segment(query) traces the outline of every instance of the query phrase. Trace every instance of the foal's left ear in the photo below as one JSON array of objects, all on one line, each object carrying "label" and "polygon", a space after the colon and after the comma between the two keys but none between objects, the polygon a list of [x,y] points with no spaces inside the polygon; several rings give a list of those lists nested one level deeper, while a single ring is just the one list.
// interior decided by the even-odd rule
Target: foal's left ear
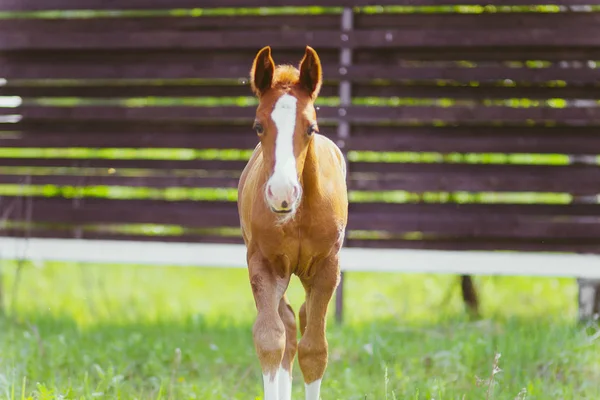
[{"label": "foal's left ear", "polygon": [[322,84],[322,66],[317,52],[311,46],[306,46],[305,54],[300,63],[300,84],[309,94],[314,101],[317,98]]}]

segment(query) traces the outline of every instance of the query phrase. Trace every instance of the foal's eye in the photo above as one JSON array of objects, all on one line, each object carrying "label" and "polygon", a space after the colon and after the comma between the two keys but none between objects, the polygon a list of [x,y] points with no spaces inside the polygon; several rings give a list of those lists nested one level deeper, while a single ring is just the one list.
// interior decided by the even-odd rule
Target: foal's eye
[{"label": "foal's eye", "polygon": [[253,125],[253,129],[258,133],[256,134],[262,135],[264,133],[264,129],[262,125],[260,123],[256,123]]},{"label": "foal's eye", "polygon": [[307,131],[307,133],[309,136],[313,134],[314,133],[319,133],[318,130],[318,128],[316,124],[311,124],[313,125],[310,125]]}]

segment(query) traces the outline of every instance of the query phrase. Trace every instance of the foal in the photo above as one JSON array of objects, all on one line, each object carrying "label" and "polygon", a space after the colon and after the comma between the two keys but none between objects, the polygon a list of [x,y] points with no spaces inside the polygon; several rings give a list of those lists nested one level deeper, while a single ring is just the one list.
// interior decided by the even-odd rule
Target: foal
[{"label": "foal", "polygon": [[[238,208],[244,241],[246,245],[250,284],[257,309],[257,315],[253,329],[254,344],[262,368],[265,400],[291,400],[292,366],[297,350],[300,368],[305,379],[306,400],[319,400],[321,381],[327,366],[328,348],[326,337],[326,314],[330,300],[339,282],[339,252],[344,238],[348,209],[345,160],[340,150],[331,140],[319,134],[314,104],[322,83],[322,68],[317,52],[307,45],[299,70],[292,66],[282,65],[276,67],[271,56],[271,49],[267,45],[257,53],[251,69],[251,86],[259,101],[254,126],[260,142],[256,147],[240,178],[238,189]],[[292,273],[298,276],[305,290],[306,298],[299,311],[301,339],[297,342],[296,317],[285,295]]]}]

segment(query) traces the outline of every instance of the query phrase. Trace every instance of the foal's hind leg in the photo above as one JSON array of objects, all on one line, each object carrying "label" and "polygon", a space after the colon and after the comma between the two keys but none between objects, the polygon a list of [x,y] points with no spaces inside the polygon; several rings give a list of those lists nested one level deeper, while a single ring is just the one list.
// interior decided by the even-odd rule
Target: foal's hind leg
[{"label": "foal's hind leg", "polygon": [[280,370],[279,371],[279,400],[291,400],[292,367],[296,355],[297,347],[297,329],[295,315],[291,306],[284,295],[279,304],[279,314],[284,324],[286,339],[285,350]]},{"label": "foal's hind leg", "polygon": [[[299,310],[299,314],[300,332],[301,335],[305,335],[304,334],[306,327],[307,320],[306,311],[306,302],[304,302],[301,306]],[[307,292],[307,298],[308,296],[308,290]]]}]

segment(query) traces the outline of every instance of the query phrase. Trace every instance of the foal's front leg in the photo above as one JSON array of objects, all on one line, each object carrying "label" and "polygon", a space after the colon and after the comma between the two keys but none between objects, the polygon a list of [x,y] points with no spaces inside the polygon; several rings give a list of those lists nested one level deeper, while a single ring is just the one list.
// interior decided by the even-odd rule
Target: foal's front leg
[{"label": "foal's front leg", "polygon": [[253,328],[253,337],[256,351],[262,368],[264,389],[264,400],[280,400],[279,387],[279,375],[286,345],[286,339],[285,326],[279,314],[279,306],[280,302],[289,282],[289,277],[286,281],[277,277],[262,258],[256,257],[249,263],[250,282],[257,309],[257,316]]},{"label": "foal's front leg", "polygon": [[324,260],[315,267],[318,272],[314,276],[310,282],[303,282],[306,290],[307,296],[304,310],[301,310],[301,321],[305,318],[305,324],[301,322],[304,331],[298,345],[298,359],[305,382],[306,394],[306,400],[319,400],[322,379],[328,363],[328,343],[326,337],[326,315],[328,306],[339,281],[339,261],[337,255]]}]

